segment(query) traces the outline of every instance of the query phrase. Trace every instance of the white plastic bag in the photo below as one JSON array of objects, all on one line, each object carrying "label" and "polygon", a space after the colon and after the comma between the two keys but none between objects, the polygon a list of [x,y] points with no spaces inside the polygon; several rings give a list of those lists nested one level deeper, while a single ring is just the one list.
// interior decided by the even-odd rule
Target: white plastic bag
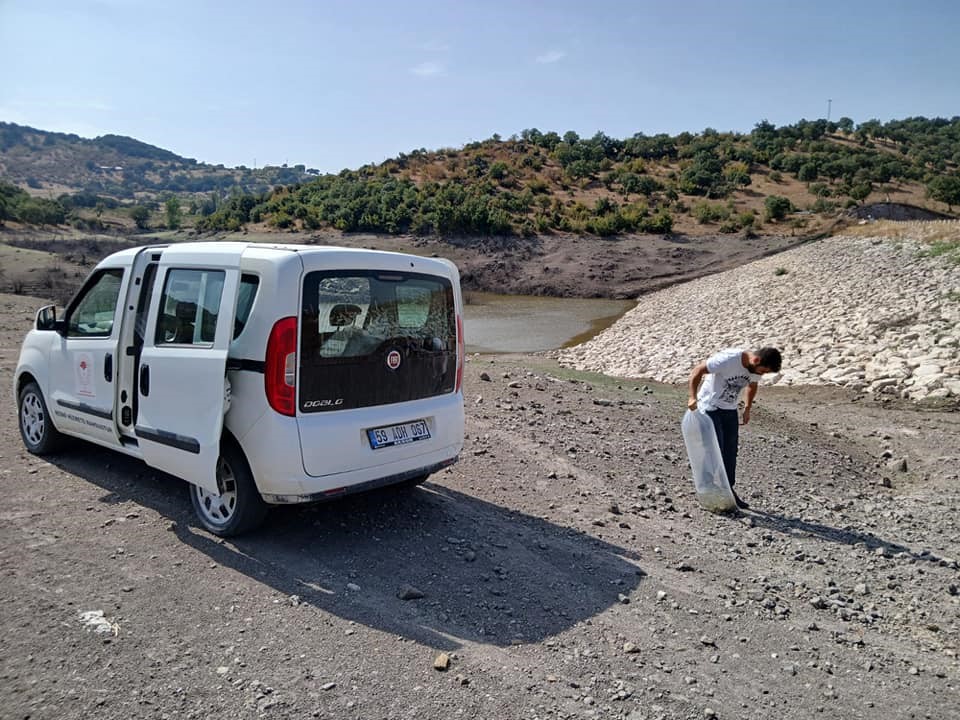
[{"label": "white plastic bag", "polygon": [[681,427],[691,466],[696,491],[701,505],[710,512],[727,512],[737,507],[726,475],[716,434],[712,420],[704,412],[687,410],[682,420]]}]

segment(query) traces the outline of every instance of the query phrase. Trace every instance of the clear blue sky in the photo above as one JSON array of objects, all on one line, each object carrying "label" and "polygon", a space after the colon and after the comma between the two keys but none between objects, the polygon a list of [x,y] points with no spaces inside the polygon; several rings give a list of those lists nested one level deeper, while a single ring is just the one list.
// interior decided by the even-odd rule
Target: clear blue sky
[{"label": "clear blue sky", "polygon": [[949,0],[646,0],[387,1],[259,0],[0,0],[0,120],[89,137],[110,133],[130,136],[198,160],[230,166],[302,163],[328,173],[377,162],[417,148],[457,147],[498,133],[505,138],[526,128],[593,135],[598,129],[618,139],[641,133],[717,130],[749,131],[763,118],[779,126],[828,116],[856,121],[960,115],[960,3]]}]

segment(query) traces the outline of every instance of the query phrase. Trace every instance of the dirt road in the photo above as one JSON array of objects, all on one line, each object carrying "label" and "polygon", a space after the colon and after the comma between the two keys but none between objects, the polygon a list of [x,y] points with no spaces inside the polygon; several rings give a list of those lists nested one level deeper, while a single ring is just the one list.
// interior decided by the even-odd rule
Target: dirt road
[{"label": "dirt road", "polygon": [[[384,491],[331,504],[275,511],[261,532],[224,542],[195,527],[184,484],[122,456],[79,443],[57,458],[37,459],[23,450],[9,393],[0,417],[0,476],[5,495],[0,526],[0,630],[0,716],[12,718],[646,718],[956,718],[960,712],[960,604],[957,416],[814,389],[764,388],[743,443],[739,488],[754,507],[737,518],[710,515],[697,506],[679,433],[681,389],[560,369],[546,356],[473,357],[466,370],[467,441],[461,461],[415,491]],[[37,303],[26,297],[0,296],[0,385],[10,389],[19,343]],[[433,666],[446,653],[447,670]]]}]

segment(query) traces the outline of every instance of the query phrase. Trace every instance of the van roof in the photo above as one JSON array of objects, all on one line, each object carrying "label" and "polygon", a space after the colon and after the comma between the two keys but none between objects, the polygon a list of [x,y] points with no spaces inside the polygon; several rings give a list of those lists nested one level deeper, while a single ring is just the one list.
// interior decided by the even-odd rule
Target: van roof
[{"label": "van roof", "polygon": [[391,258],[416,258],[418,265],[432,266],[435,272],[441,271],[447,273],[456,266],[448,260],[440,258],[432,258],[391,251],[353,248],[331,245],[308,245],[288,243],[270,243],[219,241],[200,241],[169,244],[145,245],[116,252],[105,258],[102,264],[128,264],[136,254],[146,249],[155,249],[159,251],[174,245],[180,253],[194,251],[205,254],[219,251],[235,253],[239,250],[245,253],[249,251],[261,257],[288,255],[293,253],[301,255],[339,255],[341,259],[366,257]]}]

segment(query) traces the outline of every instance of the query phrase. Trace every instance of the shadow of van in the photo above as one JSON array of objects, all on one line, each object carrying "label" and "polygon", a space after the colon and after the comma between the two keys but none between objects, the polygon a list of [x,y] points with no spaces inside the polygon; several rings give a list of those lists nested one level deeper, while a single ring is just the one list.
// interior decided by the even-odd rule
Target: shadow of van
[{"label": "shadow of van", "polygon": [[[81,456],[55,458],[57,466],[105,490],[104,503],[133,501],[177,522],[175,531],[182,542],[215,561],[298,601],[349,620],[439,649],[452,650],[469,641],[500,646],[541,641],[597,615],[637,589],[644,575],[634,552],[565,527],[466,495],[434,481],[416,489],[388,488],[323,504],[275,508],[262,530],[227,543],[196,527],[183,482],[130,458],[91,447]],[[422,598],[405,599],[414,588]]]}]

